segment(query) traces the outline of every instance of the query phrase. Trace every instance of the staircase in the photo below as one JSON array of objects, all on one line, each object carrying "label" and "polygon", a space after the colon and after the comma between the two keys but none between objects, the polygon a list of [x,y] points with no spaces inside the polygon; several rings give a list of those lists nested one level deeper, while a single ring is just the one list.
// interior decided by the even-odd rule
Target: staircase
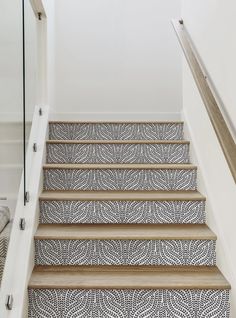
[{"label": "staircase", "polygon": [[131,123],[91,123],[51,122],[49,128],[49,140],[47,144],[47,162],[44,167],[44,190],[40,197],[40,223],[35,235],[35,267],[29,282],[28,292],[29,298],[29,310],[28,317],[33,318],[89,318],[217,318],[229,318],[229,285],[216,266],[216,236],[205,223],[205,197],[197,191],[197,167],[189,163],[189,142],[183,140],[183,122]]}]

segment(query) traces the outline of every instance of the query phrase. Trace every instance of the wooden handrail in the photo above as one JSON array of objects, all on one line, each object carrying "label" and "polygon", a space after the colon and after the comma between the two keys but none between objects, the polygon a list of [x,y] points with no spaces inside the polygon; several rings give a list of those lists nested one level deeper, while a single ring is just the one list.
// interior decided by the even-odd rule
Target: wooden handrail
[{"label": "wooden handrail", "polygon": [[172,23],[178,38],[183,50],[185,56],[191,70],[196,83],[212,124],[214,128],[224,154],[233,177],[236,184],[236,145],[234,139],[222,114],[215,97],[213,91],[210,87],[204,74],[202,70],[204,69],[200,64],[197,58],[191,45],[191,42],[188,34],[184,27],[183,20],[172,20]]}]

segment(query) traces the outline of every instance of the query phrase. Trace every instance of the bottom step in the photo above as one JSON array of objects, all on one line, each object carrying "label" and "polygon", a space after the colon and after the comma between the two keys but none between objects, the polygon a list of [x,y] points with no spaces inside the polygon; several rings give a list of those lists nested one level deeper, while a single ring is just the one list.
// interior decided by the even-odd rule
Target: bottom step
[{"label": "bottom step", "polygon": [[227,281],[216,267],[170,267],[111,267],[76,267],[46,267],[38,266],[33,273],[29,285],[29,318],[61,317],[66,318],[72,317],[81,318],[96,318],[101,317],[106,318],[173,318],[177,317],[192,318],[229,318],[229,291],[230,287]]}]

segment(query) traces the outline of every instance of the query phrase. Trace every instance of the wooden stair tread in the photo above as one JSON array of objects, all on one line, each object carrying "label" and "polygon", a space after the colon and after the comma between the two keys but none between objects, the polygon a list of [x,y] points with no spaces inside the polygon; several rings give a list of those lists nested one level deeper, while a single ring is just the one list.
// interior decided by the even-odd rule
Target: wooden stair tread
[{"label": "wooden stair tread", "polygon": [[49,239],[80,240],[87,240],[91,239],[95,240],[120,239],[132,239],[149,240],[168,239],[185,240],[189,239],[216,240],[216,235],[204,224],[40,224],[35,235],[35,239],[42,239],[40,240]]},{"label": "wooden stair tread", "polygon": [[158,267],[140,266],[141,267],[133,266],[93,266],[39,266],[34,269],[29,282],[29,288],[38,289],[220,289],[218,290],[230,289],[230,285],[221,273],[217,267],[204,267],[182,266],[178,267],[162,266]]},{"label": "wooden stair tread", "polygon": [[123,201],[127,200],[132,201],[177,201],[188,201],[207,200],[202,194],[197,191],[43,191],[40,197],[40,200],[84,200],[88,201],[103,200],[119,200]]},{"label": "wooden stair tread", "polygon": [[47,144],[190,144],[190,142],[185,140],[49,140],[48,139]]},{"label": "wooden stair tread", "polygon": [[182,121],[49,121],[49,124],[64,124],[62,123],[69,124],[67,123],[72,124],[184,124],[184,122]]},{"label": "wooden stair tread", "polygon": [[169,169],[174,170],[178,169],[183,170],[195,170],[198,168],[194,165],[190,164],[46,164],[42,167],[45,169]]}]

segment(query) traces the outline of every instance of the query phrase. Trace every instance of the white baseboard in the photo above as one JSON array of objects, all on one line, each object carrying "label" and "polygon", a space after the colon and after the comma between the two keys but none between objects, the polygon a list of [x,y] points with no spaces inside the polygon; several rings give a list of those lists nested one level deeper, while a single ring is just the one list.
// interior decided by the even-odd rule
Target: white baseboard
[{"label": "white baseboard", "polygon": [[86,112],[71,113],[73,112],[68,113],[64,112],[52,112],[50,115],[50,120],[59,121],[181,121],[181,113],[176,112],[176,113],[165,112],[145,113],[146,112],[140,113],[141,112],[133,113],[129,112],[125,113],[121,113],[117,112],[111,113],[100,112],[98,113],[92,112],[84,113]]}]

